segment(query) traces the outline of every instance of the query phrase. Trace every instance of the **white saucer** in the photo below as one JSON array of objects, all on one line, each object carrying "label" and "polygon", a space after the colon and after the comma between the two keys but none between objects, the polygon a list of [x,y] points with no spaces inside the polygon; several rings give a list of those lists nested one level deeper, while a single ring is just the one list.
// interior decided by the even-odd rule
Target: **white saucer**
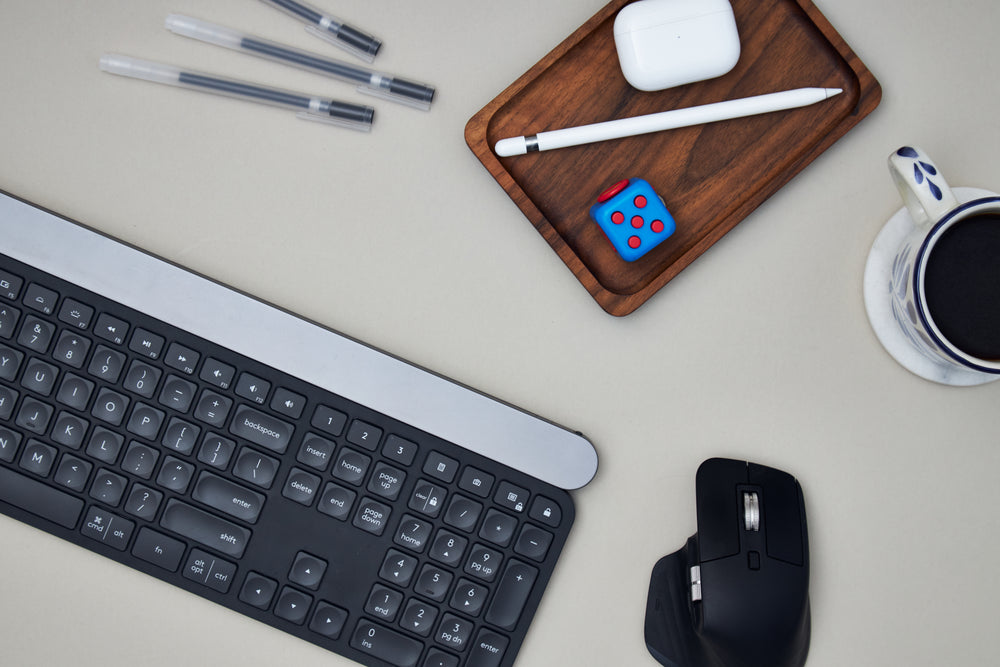
[{"label": "white saucer", "polygon": [[[905,207],[895,213],[884,226],[876,238],[867,260],[864,278],[864,299],[869,321],[880,342],[893,358],[905,368],[924,379],[953,386],[971,386],[989,383],[1000,379],[1000,375],[993,375],[936,363],[914,347],[905,336],[892,315],[890,285],[892,264],[895,254],[904,238],[913,230],[914,224]],[[961,204],[975,199],[1000,195],[984,189],[959,187],[952,190]]]}]

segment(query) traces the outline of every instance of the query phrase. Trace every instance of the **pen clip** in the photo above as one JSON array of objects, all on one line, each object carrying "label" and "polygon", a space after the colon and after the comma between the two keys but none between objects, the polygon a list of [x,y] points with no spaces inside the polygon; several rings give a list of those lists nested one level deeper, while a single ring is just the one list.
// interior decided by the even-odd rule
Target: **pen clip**
[{"label": "pen clip", "polygon": [[370,84],[362,84],[356,87],[357,92],[425,111],[429,110],[431,105],[430,101],[421,100],[391,92],[383,88]]},{"label": "pen clip", "polygon": [[297,118],[336,126],[361,132],[370,132],[372,124],[359,121],[354,121],[337,118],[332,117],[328,115],[315,113],[306,111],[300,111],[295,114]]},{"label": "pen clip", "polygon": [[306,25],[305,30],[311,34],[335,46],[368,63],[373,63],[375,55],[353,46],[327,31],[312,25]]}]

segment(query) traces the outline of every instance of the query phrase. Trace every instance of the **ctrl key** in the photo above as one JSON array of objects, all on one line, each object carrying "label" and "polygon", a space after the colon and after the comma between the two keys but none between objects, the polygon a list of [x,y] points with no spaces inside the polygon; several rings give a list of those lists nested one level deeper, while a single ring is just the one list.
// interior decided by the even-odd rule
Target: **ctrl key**
[{"label": "ctrl key", "polygon": [[423,647],[422,643],[389,629],[366,620],[362,619],[358,624],[350,642],[352,647],[374,657],[400,667],[415,667]]}]

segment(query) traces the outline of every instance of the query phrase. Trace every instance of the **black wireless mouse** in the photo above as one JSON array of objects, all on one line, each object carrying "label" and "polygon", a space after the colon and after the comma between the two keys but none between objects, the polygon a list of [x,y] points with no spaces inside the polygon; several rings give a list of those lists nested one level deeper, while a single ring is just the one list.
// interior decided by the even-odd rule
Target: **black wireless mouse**
[{"label": "black wireless mouse", "polygon": [[667,667],[801,667],[806,661],[810,640],[809,565],[806,517],[802,490],[794,477],[780,470],[743,461],[713,458],[700,465],[696,477],[697,532],[680,550],[661,559],[654,568],[650,582],[645,619],[645,640],[651,655]]}]

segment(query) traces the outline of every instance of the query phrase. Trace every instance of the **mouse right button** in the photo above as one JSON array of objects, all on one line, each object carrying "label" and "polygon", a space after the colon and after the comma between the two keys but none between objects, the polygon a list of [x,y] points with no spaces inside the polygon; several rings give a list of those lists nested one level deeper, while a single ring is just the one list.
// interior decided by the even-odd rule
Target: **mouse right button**
[{"label": "mouse right button", "polygon": [[714,458],[703,462],[696,473],[696,489],[699,561],[705,562],[738,554],[740,550],[739,533],[740,511],[737,499],[737,485],[747,483],[747,463],[743,461]]},{"label": "mouse right button", "polygon": [[803,502],[800,488],[794,477],[780,470],[750,463],[749,468],[749,483],[763,487],[762,509],[764,529],[768,555],[772,558],[799,566],[803,565],[805,552],[803,524]]}]

